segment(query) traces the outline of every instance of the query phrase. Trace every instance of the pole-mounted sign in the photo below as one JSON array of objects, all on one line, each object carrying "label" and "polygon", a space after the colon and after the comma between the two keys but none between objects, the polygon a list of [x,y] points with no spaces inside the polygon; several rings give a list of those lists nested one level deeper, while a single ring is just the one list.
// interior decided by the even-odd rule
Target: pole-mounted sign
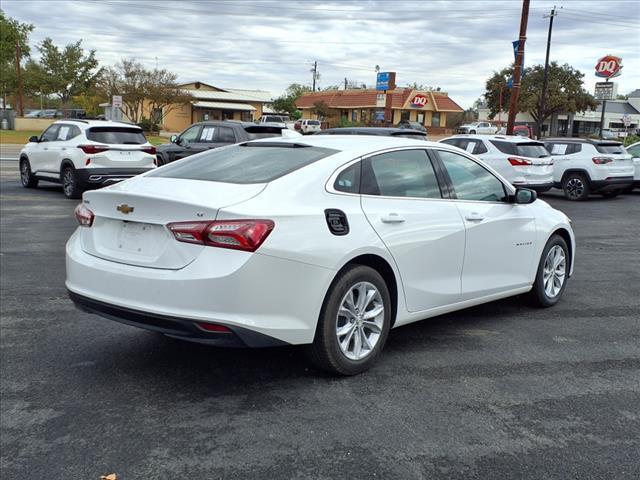
[{"label": "pole-mounted sign", "polygon": [[595,67],[595,75],[599,77],[606,78],[612,78],[620,75],[622,67],[622,58],[611,55],[607,55],[599,59]]}]

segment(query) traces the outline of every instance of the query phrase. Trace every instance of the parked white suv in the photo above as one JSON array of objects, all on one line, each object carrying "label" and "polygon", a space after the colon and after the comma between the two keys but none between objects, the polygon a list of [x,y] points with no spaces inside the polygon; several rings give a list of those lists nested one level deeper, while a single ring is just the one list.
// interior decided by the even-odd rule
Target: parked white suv
[{"label": "parked white suv", "polygon": [[493,135],[489,136],[467,135],[456,135],[440,141],[457,147],[478,157],[497,171],[514,186],[533,189],[539,192],[547,191],[553,187],[553,160],[543,143],[519,136],[505,136]]},{"label": "parked white suv", "polygon": [[634,167],[634,179],[633,184],[630,190],[635,189],[640,189],[640,142],[638,142],[633,144],[626,147],[627,153],[631,154]]},{"label": "parked white suv", "polygon": [[40,180],[61,183],[65,195],[70,198],[80,198],[85,190],[110,184],[126,179],[155,168],[155,148],[147,141],[141,128],[127,123],[92,120],[75,120],[69,119],[55,122],[40,135],[31,137],[20,153],[20,171],[22,185],[26,188],[35,188]]},{"label": "parked white suv", "polygon": [[466,134],[488,134],[492,135],[498,133],[498,127],[488,122],[473,122],[473,123],[462,125],[457,129],[457,133]]},{"label": "parked white suv", "polygon": [[319,132],[321,129],[321,122],[318,120],[306,119],[300,121],[300,131],[304,134],[309,134]]},{"label": "parked white suv", "polygon": [[566,198],[570,200],[585,200],[590,193],[599,193],[606,197],[615,197],[624,190],[632,186],[634,179],[634,166],[630,155],[619,142],[608,140],[580,139],[575,138],[557,138],[553,139],[545,139],[545,145],[552,155],[554,160],[554,187],[563,189]]}]

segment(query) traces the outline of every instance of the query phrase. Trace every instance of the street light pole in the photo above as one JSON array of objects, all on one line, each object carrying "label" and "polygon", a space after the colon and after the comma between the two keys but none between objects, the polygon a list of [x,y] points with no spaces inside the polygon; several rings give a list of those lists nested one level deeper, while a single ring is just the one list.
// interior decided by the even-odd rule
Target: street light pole
[{"label": "street light pole", "polygon": [[550,19],[549,24],[547,43],[545,64],[542,89],[538,113],[537,126],[537,133],[539,140],[542,136],[542,132],[544,117],[545,103],[548,84],[548,76],[549,62],[551,39],[554,18],[557,14],[555,5],[549,16]]},{"label": "street light pole", "polygon": [[517,111],[518,100],[520,88],[522,64],[524,55],[524,49],[526,37],[530,0],[523,0],[518,48],[514,70],[512,91],[510,100],[508,121],[507,128],[507,135],[512,135]]}]

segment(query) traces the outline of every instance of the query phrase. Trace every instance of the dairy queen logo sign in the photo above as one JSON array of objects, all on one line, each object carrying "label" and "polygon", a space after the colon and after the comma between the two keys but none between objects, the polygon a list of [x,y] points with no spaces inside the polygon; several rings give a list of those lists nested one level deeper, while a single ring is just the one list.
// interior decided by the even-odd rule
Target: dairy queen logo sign
[{"label": "dairy queen logo sign", "polygon": [[619,76],[621,72],[620,71],[622,67],[622,58],[610,55],[608,55],[598,60],[598,62],[595,67],[595,75],[599,77],[608,78]]},{"label": "dairy queen logo sign", "polygon": [[411,104],[412,107],[420,108],[425,107],[428,101],[427,97],[423,95],[417,95],[412,99]]}]

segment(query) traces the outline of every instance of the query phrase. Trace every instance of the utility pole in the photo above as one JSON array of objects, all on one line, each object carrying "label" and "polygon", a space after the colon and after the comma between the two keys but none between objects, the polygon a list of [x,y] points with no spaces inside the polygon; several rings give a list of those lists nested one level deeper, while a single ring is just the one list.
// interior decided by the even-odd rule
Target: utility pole
[{"label": "utility pole", "polygon": [[18,37],[16,40],[16,74],[18,94],[18,115],[23,117],[24,113],[23,86],[21,72],[21,57],[20,40]]},{"label": "utility pole", "polygon": [[344,89],[347,90],[348,86],[348,82],[346,77],[345,76],[344,83]]},{"label": "utility pole", "polygon": [[528,20],[530,0],[523,0],[518,48],[514,70],[513,84],[510,101],[507,129],[507,135],[512,135],[517,111],[518,100],[521,83],[521,74],[525,43]]},{"label": "utility pole", "polygon": [[314,61],[313,68],[309,71],[311,71],[313,76],[312,83],[312,91],[315,92],[316,90],[317,69],[317,61]]},{"label": "utility pole", "polygon": [[549,25],[547,43],[545,65],[543,79],[543,83],[538,113],[537,126],[537,131],[538,139],[542,138],[542,131],[543,125],[546,95],[548,84],[548,74],[550,50],[552,30],[554,18],[557,14],[555,5],[549,16]]},{"label": "utility pole", "polygon": [[[600,123],[599,130],[599,138],[603,140],[603,132],[605,116],[606,105],[606,101],[603,97],[602,103],[602,107]],[[607,77],[605,81],[609,83],[609,77]]]}]

